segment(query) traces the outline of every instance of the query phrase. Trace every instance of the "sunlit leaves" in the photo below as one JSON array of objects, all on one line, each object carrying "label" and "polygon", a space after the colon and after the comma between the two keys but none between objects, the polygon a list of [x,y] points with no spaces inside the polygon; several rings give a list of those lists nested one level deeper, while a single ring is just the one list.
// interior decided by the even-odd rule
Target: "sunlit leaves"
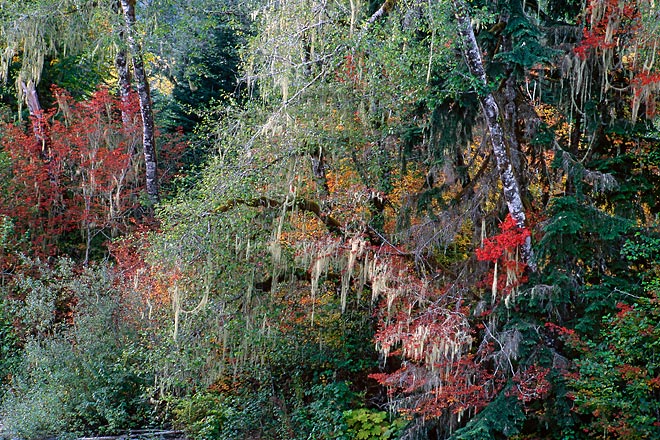
[{"label": "sunlit leaves", "polygon": [[658,333],[659,323],[657,297],[640,298],[633,306],[622,302],[617,305],[618,313],[604,317],[600,342],[587,342],[588,350],[583,358],[578,361],[578,375],[570,381],[577,413],[589,416],[588,431],[593,437],[605,432],[615,438],[645,438],[657,436],[660,432],[656,417],[660,392],[660,365],[657,359],[660,337]]},{"label": "sunlit leaves", "polygon": [[6,81],[10,63],[15,55],[19,57],[21,65],[17,80],[39,82],[46,60],[60,55],[65,57],[86,52],[93,55],[99,47],[94,44],[107,37],[102,31],[108,27],[108,17],[113,15],[107,13],[111,8],[112,1],[108,0],[97,1],[81,0],[54,1],[50,0],[23,2],[3,0],[0,4],[3,16],[0,37],[4,43],[5,49],[2,54],[0,68],[0,79]]}]

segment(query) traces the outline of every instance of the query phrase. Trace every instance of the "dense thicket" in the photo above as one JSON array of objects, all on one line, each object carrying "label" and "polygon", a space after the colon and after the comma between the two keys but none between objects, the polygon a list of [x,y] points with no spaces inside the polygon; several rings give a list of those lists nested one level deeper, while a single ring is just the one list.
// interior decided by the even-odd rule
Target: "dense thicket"
[{"label": "dense thicket", "polygon": [[[136,3],[135,23],[122,27],[117,3],[95,2],[92,14],[84,2],[39,0],[22,7],[8,1],[1,36],[11,49],[3,59],[3,77],[16,79],[22,98],[1,88],[5,119],[0,132],[0,252],[2,275],[0,311],[0,370],[4,383],[0,420],[9,435],[32,439],[57,435],[118,434],[134,428],[176,428],[197,439],[339,439],[660,438],[660,369],[658,351],[660,264],[658,118],[656,114],[658,36],[657,7],[653,1],[525,2],[320,1],[316,0]],[[122,55],[129,48],[145,60],[156,109],[160,202],[144,185],[143,125],[136,95],[123,93]],[[57,36],[87,21],[104,24],[71,43]],[[64,60],[75,61],[89,74],[75,82]],[[29,8],[39,12],[38,33],[22,20]],[[30,122],[15,119],[21,98],[29,107]]]}]

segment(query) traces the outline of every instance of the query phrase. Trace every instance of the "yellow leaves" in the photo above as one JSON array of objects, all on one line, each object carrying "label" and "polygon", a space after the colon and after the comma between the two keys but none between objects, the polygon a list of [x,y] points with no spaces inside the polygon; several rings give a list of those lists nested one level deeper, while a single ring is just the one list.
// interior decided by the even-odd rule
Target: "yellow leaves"
[{"label": "yellow leaves", "polygon": [[151,87],[155,90],[157,90],[164,95],[171,96],[174,88],[174,83],[168,78],[164,75],[155,75],[150,77]]},{"label": "yellow leaves", "polygon": [[342,224],[346,225],[351,222],[365,222],[370,217],[370,203],[372,192],[362,183],[362,179],[350,160],[344,159],[339,161],[337,166],[327,172],[326,177],[329,193],[329,198],[332,202],[332,210],[331,215],[339,220]]},{"label": "yellow leaves", "polygon": [[[402,208],[411,206],[413,199],[422,189],[424,184],[425,174],[422,170],[412,169],[408,169],[405,174],[394,179],[392,191],[387,196],[389,203],[385,208],[385,216],[384,231],[390,234],[396,231],[397,216]],[[410,219],[412,225],[418,224],[420,220],[416,217]]]},{"label": "yellow leaves", "polygon": [[351,187],[360,183],[360,179],[358,173],[351,165],[349,159],[344,159],[339,162],[339,165],[336,169],[328,171],[327,178],[328,187],[331,194],[335,194],[349,190]]},{"label": "yellow leaves", "polygon": [[418,193],[423,186],[425,177],[423,171],[409,169],[406,174],[396,179],[393,185],[393,189],[389,196],[389,199],[392,204],[397,207],[401,207],[409,197]]},{"label": "yellow leaves", "polygon": [[546,104],[539,104],[535,106],[535,111],[538,116],[546,123],[551,126],[555,126],[562,121],[564,121],[564,115],[562,115],[557,107]]}]

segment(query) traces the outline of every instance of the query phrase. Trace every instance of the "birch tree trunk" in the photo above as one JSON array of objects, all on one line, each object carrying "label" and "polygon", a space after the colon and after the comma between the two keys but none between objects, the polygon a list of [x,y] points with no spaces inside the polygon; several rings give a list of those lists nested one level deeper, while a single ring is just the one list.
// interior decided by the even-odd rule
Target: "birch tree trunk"
[{"label": "birch tree trunk", "polygon": [[[526,227],[526,218],[522,201],[520,188],[514,173],[504,140],[502,127],[499,121],[499,110],[492,93],[479,92],[479,98],[489,130],[492,147],[503,188],[504,197],[510,214],[520,228]],[[471,74],[485,87],[487,86],[487,79],[480,52],[474,33],[467,7],[463,0],[453,0],[454,12],[458,25],[458,32],[461,39],[463,54]],[[532,271],[537,270],[531,245],[531,238],[528,237],[522,248],[523,259]]]},{"label": "birch tree trunk", "polygon": [[131,52],[134,76],[136,86],[138,93],[141,113],[143,124],[143,147],[146,171],[146,190],[150,200],[155,206],[159,201],[159,188],[157,176],[157,163],[155,139],[155,133],[152,106],[149,85],[146,75],[141,52],[141,48],[135,37],[135,10],[134,8],[135,0],[121,0],[121,5],[126,27],[126,37]]}]

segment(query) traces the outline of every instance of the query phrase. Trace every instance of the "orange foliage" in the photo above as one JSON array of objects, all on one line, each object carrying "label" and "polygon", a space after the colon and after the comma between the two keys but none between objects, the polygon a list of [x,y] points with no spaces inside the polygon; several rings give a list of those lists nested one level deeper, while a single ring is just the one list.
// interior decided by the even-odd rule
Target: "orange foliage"
[{"label": "orange foliage", "polygon": [[346,159],[339,161],[338,166],[328,171],[326,177],[329,191],[331,195],[339,195],[360,184],[360,178],[356,170],[351,165],[349,159]]}]

